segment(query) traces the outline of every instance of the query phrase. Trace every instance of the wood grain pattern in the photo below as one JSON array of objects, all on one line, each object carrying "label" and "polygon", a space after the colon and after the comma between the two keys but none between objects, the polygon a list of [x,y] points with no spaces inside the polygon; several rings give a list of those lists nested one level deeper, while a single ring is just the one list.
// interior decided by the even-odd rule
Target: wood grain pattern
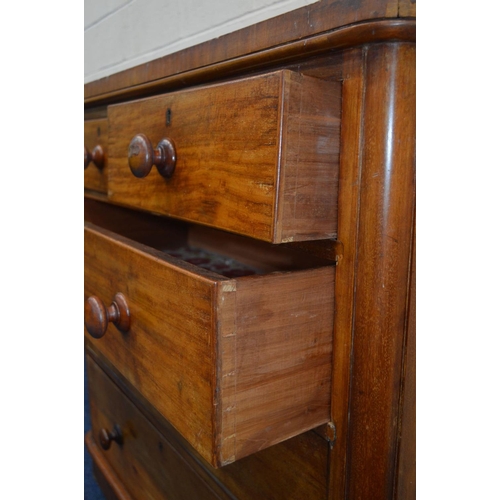
[{"label": "wood grain pattern", "polygon": [[405,368],[404,385],[402,393],[401,424],[399,453],[397,471],[396,500],[416,500],[416,244],[414,231],[410,291],[408,313],[408,321],[405,358]]},{"label": "wood grain pattern", "polygon": [[219,289],[219,313],[220,401],[218,406],[221,425],[220,463],[224,464],[267,447],[288,437],[298,434],[328,421],[330,402],[334,268],[325,268],[324,270],[304,271],[277,276],[273,275],[224,283]]},{"label": "wood grain pattern", "polygon": [[[214,86],[169,94],[163,96],[110,107],[109,198],[115,202],[216,227],[275,243],[335,237],[337,221],[336,192],[337,188],[340,95],[338,82],[327,82],[286,71],[281,71],[265,75]],[[154,145],[167,136],[175,145],[177,160],[174,175],[167,181],[154,169],[146,178],[138,179],[131,174],[128,164],[129,141],[138,134],[145,134]],[[166,113],[170,112],[170,123],[166,125]]]},{"label": "wood grain pattern", "polygon": [[[287,271],[329,266],[335,262],[335,257],[339,252],[328,251],[325,245],[319,245],[321,250],[315,253],[307,242],[276,245],[246,237],[213,229],[205,226],[195,225],[107,203],[104,199],[95,196],[94,192],[87,192],[84,199],[84,219],[98,226],[159,250],[186,245],[203,249],[235,259],[239,262],[261,271],[265,274],[277,271]],[[340,243],[326,240],[323,242],[339,249]],[[307,244],[307,252],[300,247]]]},{"label": "wood grain pattern", "polygon": [[[253,500],[257,498],[271,498],[277,500],[325,500],[327,488],[327,457],[328,443],[313,431],[304,433],[237,461],[222,468],[215,469],[210,466],[192,448],[142,395],[130,385],[126,381],[105,359],[86,342],[86,354],[92,358],[129,400],[134,401],[134,405],[159,432],[185,463],[192,469],[192,473],[203,480],[222,498],[234,496],[240,500]],[[171,475],[168,470],[164,470],[162,474]]]},{"label": "wood grain pattern", "polygon": [[271,499],[276,500],[325,500],[327,496],[328,456],[328,443],[312,431],[302,434],[213,471],[213,475],[229,488],[239,500]]},{"label": "wood grain pattern", "polygon": [[282,104],[283,121],[280,172],[277,214],[275,218],[275,232],[272,242],[276,243],[334,238],[337,234],[337,202],[341,99],[340,84],[335,81],[324,81],[290,72],[288,87],[283,88],[284,96]]},{"label": "wood grain pattern", "polygon": [[[337,439],[330,453],[330,500],[346,495],[350,498],[369,493],[374,498],[392,498],[391,476],[394,472],[394,464],[386,463],[381,466],[391,453],[394,461],[398,440],[392,442],[390,452],[381,445],[379,432],[369,433],[375,422],[391,422],[399,411],[393,406],[383,408],[373,401],[372,397],[390,397],[397,401],[400,396],[400,388],[396,381],[390,386],[379,382],[378,377],[388,377],[391,362],[396,370],[404,349],[401,330],[385,331],[378,340],[385,345],[386,355],[373,362],[373,330],[368,330],[361,336],[355,321],[355,310],[359,315],[367,303],[357,302],[359,297],[369,293],[373,299],[376,289],[380,294],[375,309],[362,313],[372,321],[389,321],[395,317],[379,310],[389,292],[383,288],[401,271],[399,288],[390,292],[404,300],[406,288],[403,278],[407,271],[407,262],[400,255],[402,268],[392,267],[390,276],[379,270],[379,258],[385,258],[387,251],[372,255],[370,262],[361,264],[364,272],[369,267],[385,285],[369,291],[365,288],[365,277],[361,277],[359,266],[362,261],[359,252],[360,238],[368,233],[368,227],[375,228],[373,218],[374,206],[367,203],[364,197],[367,182],[373,186],[372,196],[375,191],[373,184],[381,175],[375,168],[388,169],[383,173],[390,178],[396,165],[409,175],[414,171],[414,161],[411,157],[412,126],[412,101],[414,97],[410,74],[405,76],[409,81],[397,85],[382,84],[377,80],[367,81],[374,68],[386,75],[388,64],[384,58],[369,63],[370,48],[361,49],[353,49],[344,53],[343,82],[343,104],[341,146],[339,203],[341,207],[339,219],[339,236],[344,244],[344,254],[336,274],[336,292],[334,353],[332,383],[332,419],[336,424]],[[381,127],[382,123],[391,124],[396,127],[386,134],[400,145],[399,155],[392,159],[368,158],[366,149],[384,145],[391,149],[390,142],[373,139],[372,133],[383,134]],[[386,99],[403,99],[408,129],[400,128],[387,117],[387,113],[396,113],[396,108],[385,108],[380,94],[375,98],[369,94],[377,90],[383,95],[382,87],[391,96]],[[385,208],[385,216],[393,216],[393,227],[403,234],[401,250],[405,252],[404,244],[411,238],[411,229],[408,225],[408,205],[402,212],[392,211],[394,203],[391,199]],[[385,189],[385,185],[378,184],[379,196],[395,196],[399,203],[406,192],[411,203],[414,188],[409,177],[402,177]],[[352,438],[348,438],[354,424],[359,431],[358,413],[353,412],[351,405],[361,409],[368,401],[372,407],[363,414],[366,424],[364,440],[357,443],[356,448],[351,448]],[[351,352],[363,358],[370,352],[370,364],[366,360],[356,363],[356,373],[352,372]],[[348,476],[349,465],[363,468],[363,474]],[[353,388],[360,380],[365,385],[360,395]],[[378,231],[367,236],[371,243],[381,236]],[[403,458],[411,463],[414,457],[410,448]],[[406,61],[400,65],[411,73],[411,61]],[[366,177],[367,162],[370,169],[374,169],[372,178]],[[381,447],[376,451],[371,448],[375,442]],[[384,395],[376,395],[380,384]],[[402,482],[410,480],[406,473]],[[366,232],[360,235],[360,225]],[[411,435],[406,446],[411,447]],[[387,488],[384,493],[382,485],[384,481]],[[366,128],[367,119],[371,127]],[[377,201],[373,196],[370,203]]]},{"label": "wood grain pattern", "polygon": [[[218,62],[234,59],[249,54],[253,54],[274,47],[278,47],[295,40],[300,40],[358,22],[388,18],[395,18],[398,14],[398,0],[324,0],[304,7],[199,45],[158,59],[149,63],[110,76],[85,85],[85,99],[99,95],[157,80],[168,75],[181,74],[193,68],[205,67]],[[247,68],[253,67],[250,63]]]},{"label": "wood grain pattern", "polygon": [[353,318],[353,346],[350,412],[347,497],[354,498],[388,499],[394,496],[396,462],[399,442],[398,427],[403,369],[403,357],[406,328],[415,196],[415,46],[411,44],[380,44],[366,49],[366,69],[361,143],[362,153],[362,170],[359,188],[359,218],[357,236],[355,290],[355,308]]},{"label": "wood grain pattern", "polygon": [[133,246],[127,241],[122,241],[90,227],[85,230],[85,296],[98,295],[105,303],[110,301],[116,292],[124,293],[128,297],[131,316],[130,332],[122,334],[112,326],[102,339],[96,340],[86,334],[131,383],[142,391],[190,442],[201,453],[210,461],[213,437],[212,422],[213,382],[215,375],[215,364],[212,331],[212,297],[215,280],[210,279],[176,267],[158,252],[146,254],[141,246]]},{"label": "wood grain pattern", "polygon": [[[229,500],[235,498],[228,495],[222,497],[220,488],[200,479],[176,451],[172,445],[123,394],[110,380],[94,361],[87,357],[87,367],[89,379],[92,426],[92,441],[99,442],[98,436],[100,428],[112,428],[116,423],[121,427],[123,434],[123,445],[114,445],[104,452],[99,448],[94,451],[94,456],[98,454],[102,456],[101,460],[107,461],[132,497],[138,500],[146,498],[162,500],[166,496],[180,500],[191,500],[195,498],[201,498],[209,500],[224,499]],[[99,446],[90,442],[91,446]]]},{"label": "wood grain pattern", "polygon": [[[218,81],[225,78],[234,77],[278,67],[304,62],[312,58],[355,46],[362,46],[366,44],[393,41],[407,41],[414,42],[416,35],[416,26],[414,21],[403,19],[388,19],[372,21],[348,26],[308,38],[302,39],[235,58],[200,66],[193,66],[181,73],[174,72],[169,74],[165,70],[165,66],[162,67],[161,77],[130,87],[126,87],[113,90],[97,95],[86,97],[85,102],[86,107],[115,103],[133,98],[144,97],[191,86]],[[85,90],[90,85],[97,82],[86,84]],[[174,57],[184,51],[171,55]],[[98,83],[107,83],[100,80]]]},{"label": "wood grain pattern", "polygon": [[361,147],[364,87],[364,51],[360,49],[352,49],[344,53],[342,73],[343,77],[343,96],[341,141],[339,205],[339,237],[343,243],[344,250],[341,262],[336,271],[335,295],[334,338],[332,372],[332,419],[336,427],[336,438],[335,445],[330,452],[329,496],[331,500],[344,497],[346,484],[346,464],[348,448],[349,408],[351,385],[351,354],[353,342],[352,335],[355,293],[354,285],[357,241],[357,229],[359,217],[359,188],[362,154]]},{"label": "wood grain pattern", "polygon": [[[85,86],[87,117],[101,117],[104,109],[92,107],[224,80],[284,68],[321,79],[342,82],[342,118],[339,187],[338,242],[330,240],[285,244],[280,246],[298,245],[305,253],[332,258],[342,255],[335,274],[335,302],[331,402],[331,417],[336,426],[336,441],[331,445],[313,432],[303,434],[214,470],[188,445],[177,450],[202,477],[216,478],[239,498],[248,500],[256,498],[294,499],[383,498],[411,499],[414,494],[414,436],[413,432],[414,376],[411,367],[415,339],[413,335],[414,281],[410,277],[414,197],[414,45],[399,42],[415,42],[415,21],[408,19],[381,19],[377,1],[348,2],[320,2],[331,9],[325,12],[325,30],[309,35],[299,12],[273,24],[284,42],[273,46],[261,44],[259,25],[199,46]],[[414,17],[416,3],[400,0],[391,4],[385,16]],[[228,332],[238,301],[227,298],[226,322],[220,324],[220,339]],[[212,427],[246,425],[227,411],[220,422],[212,412]],[[252,246],[247,249],[247,256],[255,262],[268,254]],[[353,24],[338,28],[345,13],[352,8]],[[161,240],[162,229],[150,227],[151,240]],[[137,388],[132,387],[133,399],[149,404]],[[169,424],[159,413],[154,425],[164,428]],[[224,360],[227,373],[236,365],[236,358]],[[87,197],[104,200],[97,192],[87,192]],[[226,338],[223,343],[232,347],[236,339]],[[97,351],[101,363],[108,363],[103,354]],[[128,223],[118,215],[115,221],[121,220],[124,229]],[[214,342],[217,353],[223,344]],[[298,22],[299,31],[294,31],[293,22]],[[274,259],[269,257],[267,262],[272,268]],[[120,376],[110,364],[113,376]]]},{"label": "wood grain pattern", "polygon": [[108,170],[107,166],[108,150],[108,123],[106,118],[101,118],[97,119],[87,120],[84,123],[84,144],[90,154],[98,144],[101,146],[104,152],[104,164],[103,168],[99,168],[92,162],[84,171],[84,187],[93,190],[105,193],[107,192],[107,180]]},{"label": "wood grain pattern", "polygon": [[[229,280],[87,223],[85,234],[85,295],[98,295],[106,302],[118,291],[126,295],[131,315],[130,331],[124,334],[111,327],[104,337],[97,340],[87,335],[88,341],[114,365],[134,387],[141,391],[207,461],[216,466],[223,465],[287,438],[326,422],[329,415],[334,268],[330,267]],[[237,381],[227,395],[220,390],[233,375]],[[222,425],[226,414],[233,420],[234,426]],[[231,454],[226,451],[225,442],[233,442]],[[275,300],[279,293],[283,300]]]},{"label": "wood grain pattern", "polygon": [[398,16],[401,17],[416,17],[416,0],[399,0],[398,12]]}]

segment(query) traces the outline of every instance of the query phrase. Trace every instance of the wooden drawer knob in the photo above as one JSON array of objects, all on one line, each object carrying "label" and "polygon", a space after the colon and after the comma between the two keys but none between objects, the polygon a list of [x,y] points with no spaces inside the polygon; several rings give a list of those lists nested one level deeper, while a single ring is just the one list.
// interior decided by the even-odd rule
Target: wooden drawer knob
[{"label": "wooden drawer knob", "polygon": [[113,322],[120,331],[125,332],[129,330],[130,326],[130,311],[126,300],[123,294],[117,293],[114,297],[111,305],[107,309],[100,298],[93,296],[89,297],[86,302],[84,319],[86,329],[91,336],[97,339],[103,337],[106,332],[109,322]]},{"label": "wooden drawer knob", "polygon": [[107,429],[103,428],[99,431],[99,440],[101,447],[105,450],[109,449],[113,441],[117,442],[118,444],[122,444],[123,440],[123,436],[120,428],[116,423],[110,433]]},{"label": "wooden drawer knob", "polygon": [[84,168],[85,170],[92,161],[100,170],[104,167],[104,152],[103,148],[99,145],[97,145],[90,154],[84,145]]},{"label": "wooden drawer knob", "polygon": [[91,160],[90,155],[86,147],[84,145],[84,169],[86,169],[90,163]]},{"label": "wooden drawer knob", "polygon": [[134,176],[141,178],[146,177],[150,172],[153,165],[156,165],[158,171],[163,177],[167,178],[171,177],[175,169],[176,161],[176,154],[174,145],[169,139],[165,138],[160,141],[155,149],[153,149],[151,142],[144,134],[137,134],[129,144],[128,157],[129,166]]}]

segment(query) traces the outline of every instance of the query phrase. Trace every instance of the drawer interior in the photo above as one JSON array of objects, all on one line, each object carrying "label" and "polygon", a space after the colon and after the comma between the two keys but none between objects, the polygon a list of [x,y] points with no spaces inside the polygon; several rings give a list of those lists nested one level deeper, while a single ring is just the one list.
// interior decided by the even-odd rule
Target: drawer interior
[{"label": "drawer interior", "polygon": [[85,208],[85,297],[97,297],[105,304],[111,304],[118,292],[126,297],[130,313],[130,328],[124,333],[114,328],[99,337],[86,335],[89,345],[107,359],[120,374],[149,401],[204,458],[215,467],[224,466],[327,422],[330,414],[334,273],[332,262],[283,245],[274,245],[204,227],[184,223],[88,199]]},{"label": "drawer interior", "polygon": [[195,225],[121,207],[85,198],[85,220],[103,228],[165,253],[187,263],[227,278],[238,278],[246,276],[265,274],[280,271],[293,271],[331,265],[332,260],[307,254],[299,249],[289,247],[285,245],[275,245],[207,227]]}]

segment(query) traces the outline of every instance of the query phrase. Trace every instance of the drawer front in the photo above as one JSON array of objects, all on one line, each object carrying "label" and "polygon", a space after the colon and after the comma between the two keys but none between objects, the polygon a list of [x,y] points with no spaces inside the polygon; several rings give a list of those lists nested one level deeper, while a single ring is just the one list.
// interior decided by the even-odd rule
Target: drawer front
[{"label": "drawer front", "polygon": [[[180,500],[205,499],[209,500],[233,498],[220,492],[216,493],[218,489],[216,485],[211,486],[197,476],[172,445],[107,376],[103,371],[88,355],[86,359],[88,372],[92,426],[92,437],[103,457],[108,462],[131,496],[137,500],[173,498]],[[111,439],[109,449],[104,449],[100,442],[100,434],[104,430],[110,435],[117,425],[120,432],[120,443]]]},{"label": "drawer front", "polygon": [[106,118],[98,119],[86,120],[84,123],[84,144],[86,157],[84,175],[84,187],[96,191],[107,193],[108,157],[108,122]]},{"label": "drawer front", "polygon": [[[167,428],[158,426],[158,421],[139,404],[135,405],[105,373],[90,355],[86,359],[88,372],[92,423],[92,439],[85,437],[96,466],[113,478],[112,484],[123,483],[120,498],[129,498],[129,493],[139,500],[146,498],[199,499],[225,499],[253,500],[260,498],[283,500],[327,500],[327,465],[329,444],[313,431],[307,432],[220,469],[214,469],[203,463],[184,441]],[[99,441],[99,433],[101,429],[111,430],[117,424],[120,428],[123,437],[121,445],[114,443],[105,451]]]},{"label": "drawer front", "polygon": [[229,279],[186,263],[168,255],[87,223],[85,233],[85,296],[98,296],[109,307],[116,293],[126,296],[130,313],[130,327],[124,334],[111,323],[102,338],[95,339],[86,332],[89,341],[170,422],[206,460],[216,466],[224,465],[328,421],[330,408],[334,268],[330,267]]},{"label": "drawer front", "polygon": [[85,297],[96,296],[107,306],[111,305],[116,292],[124,294],[129,305],[131,318],[129,331],[123,333],[111,323],[103,338],[95,339],[86,332],[88,338],[98,351],[102,352],[126,379],[144,395],[201,454],[210,462],[213,439],[212,413],[215,385],[215,353],[213,334],[214,314],[212,304],[215,282],[174,267],[159,254],[149,253],[138,246],[134,247],[98,231],[85,228]]},{"label": "drawer front", "polygon": [[[215,227],[275,243],[336,237],[337,228],[337,200],[340,124],[340,83],[321,80],[285,70],[227,83],[192,89],[109,107],[110,143],[109,198],[119,203]],[[153,149],[164,139],[171,141],[175,150],[175,169],[170,177],[162,176],[156,166],[143,178],[134,177],[129,166],[129,156],[136,161],[139,148],[129,144],[139,133],[145,136]]]}]

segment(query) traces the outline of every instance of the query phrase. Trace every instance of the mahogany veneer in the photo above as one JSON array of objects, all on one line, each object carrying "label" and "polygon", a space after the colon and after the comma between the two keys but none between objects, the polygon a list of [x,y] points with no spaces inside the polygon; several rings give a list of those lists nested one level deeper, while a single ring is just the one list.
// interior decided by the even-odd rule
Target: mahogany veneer
[{"label": "mahogany veneer", "polygon": [[[206,270],[87,222],[85,229],[85,293],[87,298],[86,321],[89,342],[99,351],[156,407],[208,462],[220,466],[327,422],[330,407],[334,268],[330,266],[310,269],[280,271],[231,279]],[[165,224],[166,243],[171,245],[173,239],[181,242],[184,233],[178,235]],[[111,304],[116,327],[108,324],[106,307],[98,308],[95,303]],[[223,233],[218,236],[218,248],[224,249]],[[204,244],[198,235],[198,244]]]},{"label": "mahogany veneer", "polygon": [[[147,99],[108,107],[110,143],[109,148],[109,199],[117,203],[212,226],[275,243],[336,237],[339,142],[340,132],[340,83],[305,76],[291,71],[281,71],[201,88],[190,89]],[[169,167],[153,168],[154,148],[163,141],[169,141],[170,153],[162,156],[175,159]],[[157,163],[163,165],[161,148],[156,151]]]},{"label": "mahogany veneer", "polygon": [[[95,459],[96,473],[110,498],[220,498],[414,500],[415,495],[415,19],[414,0],[322,0],[309,6],[85,86],[86,125],[86,299],[94,295],[88,323],[100,339],[85,335],[90,370],[93,429],[86,441]],[[187,242],[240,260],[258,274],[233,278],[189,264],[167,252]],[[89,160],[97,144],[95,123],[104,122],[104,169]],[[117,294],[122,293],[130,313],[130,329],[120,331],[124,307]],[[91,175],[100,181],[87,183]]]}]

